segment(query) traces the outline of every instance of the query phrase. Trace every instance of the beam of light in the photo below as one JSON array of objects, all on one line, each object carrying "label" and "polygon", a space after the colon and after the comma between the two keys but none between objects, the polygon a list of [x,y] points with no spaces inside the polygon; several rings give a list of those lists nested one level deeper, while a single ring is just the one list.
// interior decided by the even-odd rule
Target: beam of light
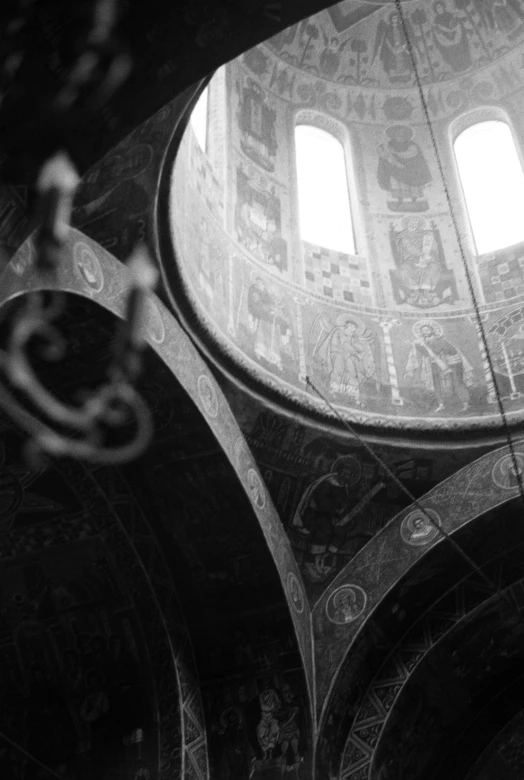
[{"label": "beam of light", "polygon": [[524,241],[524,173],[510,127],[502,121],[486,121],[471,126],[459,135],[454,144],[456,158],[469,218],[478,254],[496,251]]},{"label": "beam of light", "polygon": [[297,125],[295,129],[295,139],[300,230],[302,240],[336,251],[352,254],[356,252],[348,189],[346,158],[343,146],[333,135],[317,127],[309,125]]}]

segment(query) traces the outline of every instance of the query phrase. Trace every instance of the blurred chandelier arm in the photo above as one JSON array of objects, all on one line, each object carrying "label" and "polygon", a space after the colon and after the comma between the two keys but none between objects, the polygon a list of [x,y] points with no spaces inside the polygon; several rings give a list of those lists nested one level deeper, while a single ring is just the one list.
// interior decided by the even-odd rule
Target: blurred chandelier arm
[{"label": "blurred chandelier arm", "polygon": [[[143,341],[140,332],[144,302],[157,281],[157,273],[144,247],[137,247],[129,262],[131,280],[127,301],[125,322],[121,325],[106,381],[94,391],[90,391],[79,406],[66,404],[45,387],[36,374],[29,358],[29,345],[35,338],[43,342],[38,355],[46,362],[58,361],[65,354],[66,341],[54,323],[64,308],[64,295],[56,292],[51,293],[51,302],[47,304],[41,291],[31,293],[22,309],[14,316],[6,350],[0,350],[0,370],[7,380],[0,389],[0,406],[31,435],[33,452],[39,449],[55,455],[70,456],[107,464],[123,462],[135,457],[146,447],[152,435],[153,429],[150,410],[133,385],[140,372]],[[79,180],[71,163],[65,154],[59,153],[44,165],[38,182],[40,226],[36,235],[37,252],[36,273],[42,281],[54,279],[59,263],[65,262],[65,243],[68,233],[73,195]],[[107,433],[116,432],[120,435],[130,431],[125,443],[111,446],[107,442]]]},{"label": "blurred chandelier arm", "polygon": [[[45,99],[49,110],[48,141],[53,151],[41,167],[36,186],[38,196],[36,210],[38,227],[35,234],[36,252],[35,274],[39,291],[29,293],[11,321],[5,349],[0,350],[0,407],[29,435],[32,454],[42,451],[55,455],[76,457],[104,464],[128,461],[141,453],[152,437],[153,427],[150,410],[134,386],[140,372],[143,342],[141,324],[145,299],[156,283],[157,273],[143,246],[135,249],[129,265],[131,276],[124,323],[119,325],[112,361],[101,385],[95,390],[79,390],[77,403],[69,403],[56,396],[41,380],[34,365],[35,345],[39,360],[48,365],[65,356],[67,343],[55,322],[65,308],[65,294],[55,290],[57,270],[61,264],[67,263],[66,242],[69,232],[73,200],[80,178],[66,151],[61,150],[62,124],[68,126],[69,111],[76,111],[87,117],[104,106],[131,73],[131,58],[119,40],[118,27],[124,11],[121,0],[85,0],[85,29],[77,34],[78,46],[72,57],[66,61],[57,86]],[[14,3],[13,18],[1,32],[7,44],[0,60],[0,71],[3,77],[0,102],[13,86],[27,49],[27,32],[36,18],[37,0],[19,0]]]}]

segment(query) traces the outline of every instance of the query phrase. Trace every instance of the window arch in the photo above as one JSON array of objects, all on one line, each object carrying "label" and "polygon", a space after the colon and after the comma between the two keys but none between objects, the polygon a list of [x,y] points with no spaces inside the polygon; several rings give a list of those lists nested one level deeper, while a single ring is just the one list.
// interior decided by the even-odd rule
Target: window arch
[{"label": "window arch", "polygon": [[300,123],[295,126],[295,144],[300,232],[302,240],[333,250],[350,254],[356,254],[354,225],[352,217],[348,184],[348,174],[345,150],[339,139],[329,132],[311,124]]},{"label": "window arch", "polygon": [[207,151],[208,121],[209,93],[209,89],[207,86],[199,97],[192,111],[190,118],[190,122],[201,149],[205,152]]},{"label": "window arch", "polygon": [[454,151],[464,198],[477,253],[482,254],[495,251],[524,241],[524,173],[519,153],[510,126],[500,119],[490,119],[470,125],[457,136],[454,142]]}]

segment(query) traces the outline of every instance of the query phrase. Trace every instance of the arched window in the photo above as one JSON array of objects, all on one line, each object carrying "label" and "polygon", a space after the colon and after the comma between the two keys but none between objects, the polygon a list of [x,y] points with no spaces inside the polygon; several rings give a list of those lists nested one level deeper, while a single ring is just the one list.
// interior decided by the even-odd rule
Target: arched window
[{"label": "arched window", "polygon": [[305,241],[336,251],[352,254],[356,252],[348,186],[346,156],[341,142],[333,135],[313,125],[300,124],[295,127],[295,138],[298,196],[301,238]]},{"label": "arched window", "polygon": [[191,124],[196,137],[201,148],[204,152],[206,151],[207,141],[208,107],[209,91],[207,86],[200,96],[192,111],[190,119]]},{"label": "arched window", "polygon": [[524,241],[524,173],[510,127],[504,121],[492,120],[471,125],[458,136],[453,145],[470,223],[478,254],[492,252]]}]

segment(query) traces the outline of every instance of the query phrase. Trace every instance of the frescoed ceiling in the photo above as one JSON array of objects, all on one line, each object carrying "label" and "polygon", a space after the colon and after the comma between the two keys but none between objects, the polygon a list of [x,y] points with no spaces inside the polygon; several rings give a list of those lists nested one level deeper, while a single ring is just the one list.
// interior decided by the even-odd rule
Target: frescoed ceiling
[{"label": "frescoed ceiling", "polygon": [[[367,409],[363,443],[322,410],[283,403],[276,387],[240,379],[230,354],[226,360],[176,284],[165,268],[159,295],[148,314],[142,391],[153,412],[156,433],[149,451],[132,465],[116,468],[62,461],[26,465],[20,433],[4,418],[0,427],[0,731],[80,780],[266,780],[287,776],[301,780],[494,780],[522,778],[523,543],[519,484],[524,458],[519,420],[513,428],[515,451],[504,449],[506,431],[498,418],[491,431],[462,425],[477,407],[496,417],[493,401],[465,381],[430,394],[415,393],[420,425],[387,433],[371,423],[386,409],[383,395]],[[249,79],[265,84],[267,108],[295,97],[307,111],[325,110],[360,125],[370,180],[377,175],[377,149],[389,124],[416,125],[415,142],[422,145],[421,116],[401,40],[398,60],[387,59],[388,44],[395,44],[394,2],[346,2],[324,11],[320,2],[208,0],[179,7],[153,0],[146,16],[140,4],[128,4],[122,34],[128,36],[137,63],[132,79],[104,113],[73,112],[61,129],[84,175],[75,203],[69,265],[55,283],[70,293],[61,325],[67,335],[68,359],[41,374],[61,397],[74,398],[79,386],[95,386],[104,375],[124,297],[123,263],[136,242],[145,239],[159,264],[175,263],[170,236],[156,206],[168,203],[171,165],[200,78],[261,42],[238,63],[239,84],[229,116],[237,120]],[[522,0],[481,2],[403,0],[433,119],[444,122],[488,97],[519,109]],[[17,295],[31,284],[34,244],[20,245],[32,228],[30,175],[47,150],[56,119],[42,112],[48,92],[56,89],[80,17],[51,2],[40,5],[29,36],[32,46],[15,86],[0,106],[6,184],[0,202],[1,271],[13,254],[0,293]],[[190,209],[195,280],[202,302],[213,298],[228,322],[242,310],[254,278],[216,273],[217,257],[231,268],[234,257]],[[477,342],[471,319],[453,323],[456,304],[464,301],[465,280],[448,275],[435,311],[412,308],[393,348],[403,376],[416,322],[441,318],[446,343],[467,359]],[[489,260],[476,281],[486,300],[485,312],[509,343],[520,327],[523,306],[512,301],[518,269],[504,288]],[[255,162],[268,156],[238,133],[237,166],[227,173],[241,191],[274,209],[280,180],[269,171],[258,177]],[[289,290],[298,288],[293,251],[267,263],[246,224],[247,207],[230,212],[230,223],[238,217],[237,249],[253,252],[246,265],[265,275],[269,295],[288,271]],[[375,186],[371,234],[382,235],[381,259],[404,227],[392,196]],[[29,779],[33,768],[0,738],[0,776]],[[436,226],[416,225],[452,244],[439,197],[429,182],[426,201]],[[108,717],[90,731],[84,704],[95,682],[108,701]],[[250,360],[266,370],[268,353],[246,316],[242,333]],[[504,405],[516,410],[521,398],[520,374],[510,384],[509,371],[501,379]],[[41,670],[57,707],[45,723],[37,683]],[[286,373],[301,350],[281,340],[280,367]],[[320,301],[320,293],[298,290],[306,321]],[[380,294],[393,308],[395,269],[391,263]],[[103,283],[87,275],[74,249],[81,244]],[[107,681],[119,668],[131,690],[127,698]],[[511,306],[504,322],[496,320],[502,289]],[[118,707],[130,731],[122,735],[115,724]],[[210,171],[192,147],[203,182]],[[482,380],[482,362],[475,357],[476,380]],[[282,305],[296,306],[291,295],[281,295]],[[292,220],[282,205],[282,224]],[[387,333],[377,316],[377,334]],[[363,411],[350,408],[351,421]]]},{"label": "frescoed ceiling", "polygon": [[408,47],[413,47],[418,78],[422,84],[437,83],[477,71],[497,60],[520,43],[524,34],[524,6],[520,1],[497,3],[429,3],[425,0],[402,0],[402,19],[394,2],[343,2],[319,13],[305,22],[278,34],[268,42],[269,47],[286,63],[332,82],[373,88],[396,89],[416,86],[415,70]]}]

